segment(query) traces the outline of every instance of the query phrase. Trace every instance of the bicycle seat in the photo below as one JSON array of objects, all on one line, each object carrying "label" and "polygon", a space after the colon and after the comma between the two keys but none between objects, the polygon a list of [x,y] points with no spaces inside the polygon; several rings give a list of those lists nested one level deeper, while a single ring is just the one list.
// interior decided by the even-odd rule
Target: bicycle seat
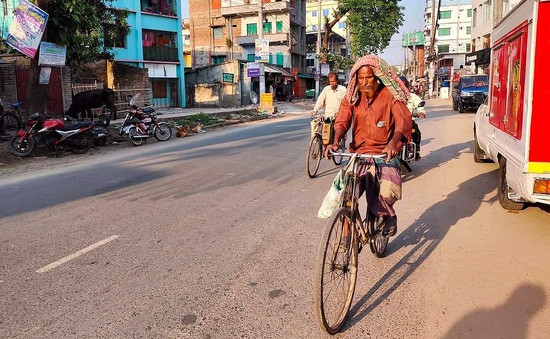
[{"label": "bicycle seat", "polygon": [[23,102],[14,102],[16,103],[12,103],[11,106],[12,107],[14,108],[18,108],[23,105]]}]

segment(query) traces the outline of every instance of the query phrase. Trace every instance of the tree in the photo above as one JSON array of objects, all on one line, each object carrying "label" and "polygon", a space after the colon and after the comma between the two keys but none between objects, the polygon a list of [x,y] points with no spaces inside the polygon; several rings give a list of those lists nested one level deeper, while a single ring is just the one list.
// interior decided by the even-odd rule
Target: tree
[{"label": "tree", "polygon": [[[80,65],[104,59],[111,60],[115,56],[104,45],[103,40],[118,36],[125,36],[130,32],[126,20],[129,11],[115,9],[109,6],[114,0],[35,0],[34,3],[49,14],[48,22],[42,40],[62,45],[67,46],[67,65],[74,69],[78,69]],[[31,62],[26,107],[28,113],[44,110],[46,98],[46,87],[38,83],[40,70],[37,55]]]},{"label": "tree", "polygon": [[328,17],[325,17],[325,26],[321,52],[321,62],[326,64],[328,51],[328,40],[333,28],[343,17],[347,15],[346,24],[351,37],[351,54],[361,56],[372,53],[379,53],[387,47],[393,34],[397,33],[403,21],[403,11],[404,7],[398,5],[399,0],[340,0],[334,14],[334,19],[330,21]]}]

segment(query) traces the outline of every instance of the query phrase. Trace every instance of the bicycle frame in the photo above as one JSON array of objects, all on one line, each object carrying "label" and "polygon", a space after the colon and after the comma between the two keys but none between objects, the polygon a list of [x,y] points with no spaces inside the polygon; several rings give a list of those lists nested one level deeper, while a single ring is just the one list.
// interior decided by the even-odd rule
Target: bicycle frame
[{"label": "bicycle frame", "polygon": [[[352,224],[356,220],[357,230],[350,230],[353,238],[358,231],[359,239],[363,245],[366,245],[372,235],[369,229],[365,229],[366,223],[364,223],[359,210],[359,204],[357,194],[358,185],[357,183],[359,166],[361,165],[359,160],[364,159],[387,159],[387,154],[355,154],[355,158],[353,158],[353,168],[349,175],[346,173],[344,193],[340,208],[341,207],[349,208],[351,212],[350,221]],[[352,158],[355,153],[331,152],[331,156],[340,156]],[[378,182],[378,177],[374,174],[375,182]],[[376,170],[376,162],[373,160],[373,164]]]}]

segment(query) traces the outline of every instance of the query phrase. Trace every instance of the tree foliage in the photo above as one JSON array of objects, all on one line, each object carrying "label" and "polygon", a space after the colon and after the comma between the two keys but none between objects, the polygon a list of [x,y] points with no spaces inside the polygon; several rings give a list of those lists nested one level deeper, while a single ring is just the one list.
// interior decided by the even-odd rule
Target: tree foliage
[{"label": "tree foliage", "polygon": [[103,44],[104,39],[120,36],[125,36],[130,32],[126,20],[128,11],[111,8],[112,0],[50,0],[49,7],[49,18],[47,28],[47,41],[67,46],[67,65],[76,70],[80,65],[104,59],[112,60],[113,54]]},{"label": "tree foliage", "polygon": [[328,37],[332,31],[332,29],[343,17],[347,15],[346,23],[351,39],[351,54],[361,56],[372,53],[377,54],[383,51],[389,44],[391,37],[396,33],[403,22],[403,11],[404,7],[398,5],[400,0],[340,0],[334,14],[334,19],[331,20],[325,19],[325,29],[323,43],[323,49],[328,51]]}]

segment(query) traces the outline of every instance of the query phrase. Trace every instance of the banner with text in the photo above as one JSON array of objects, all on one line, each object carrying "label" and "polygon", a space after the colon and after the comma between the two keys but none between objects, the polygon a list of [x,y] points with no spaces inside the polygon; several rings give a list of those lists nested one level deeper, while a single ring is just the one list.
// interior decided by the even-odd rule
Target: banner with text
[{"label": "banner with text", "polygon": [[20,0],[19,4],[15,12],[13,21],[12,21],[6,41],[7,44],[29,57],[34,58],[43,35],[48,18],[48,13],[26,0]]}]

